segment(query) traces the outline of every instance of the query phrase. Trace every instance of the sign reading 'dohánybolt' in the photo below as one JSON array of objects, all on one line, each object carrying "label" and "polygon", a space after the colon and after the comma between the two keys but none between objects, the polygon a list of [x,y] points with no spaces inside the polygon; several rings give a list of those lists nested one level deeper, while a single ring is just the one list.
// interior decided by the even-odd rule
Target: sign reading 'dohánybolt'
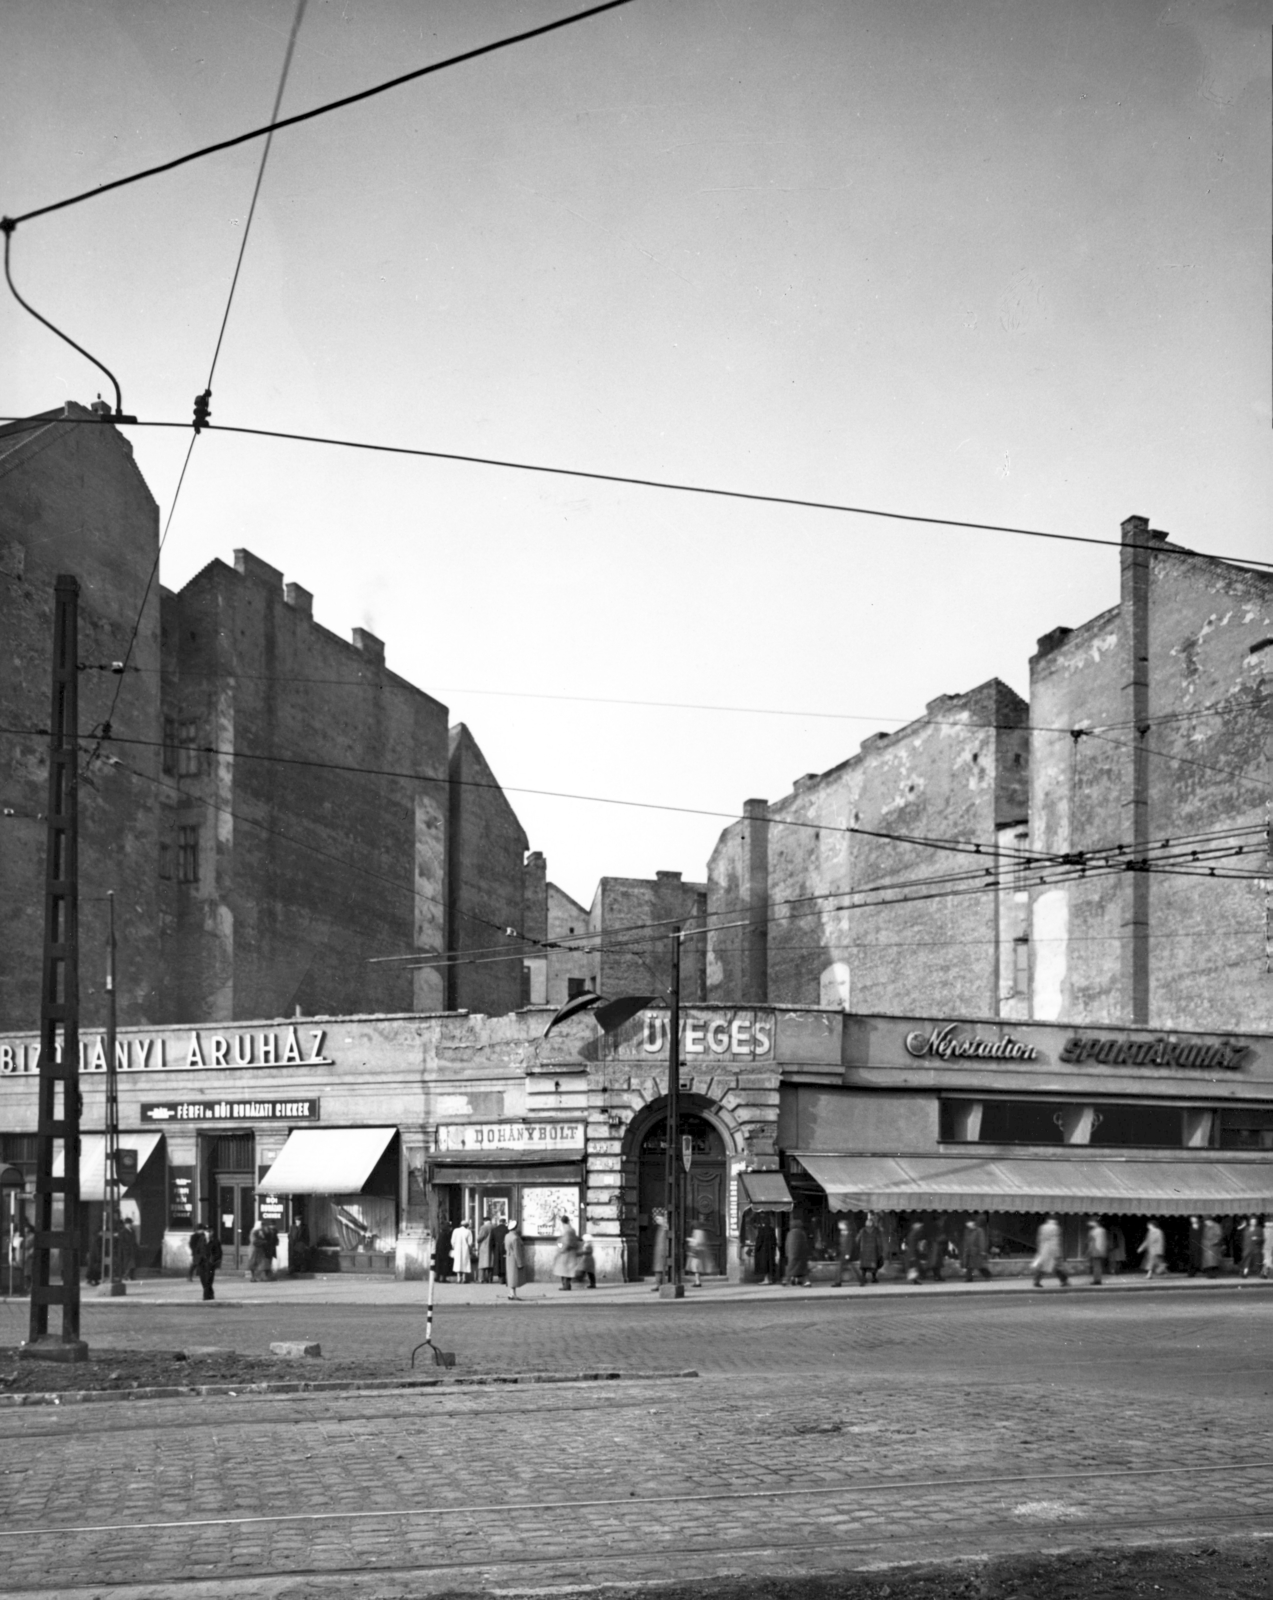
[{"label": "sign reading 'doh\u00e1nybolt'", "polygon": [[585,1126],[580,1120],[503,1122],[439,1124],[436,1130],[436,1150],[441,1153],[549,1152],[582,1152],[585,1142]]}]

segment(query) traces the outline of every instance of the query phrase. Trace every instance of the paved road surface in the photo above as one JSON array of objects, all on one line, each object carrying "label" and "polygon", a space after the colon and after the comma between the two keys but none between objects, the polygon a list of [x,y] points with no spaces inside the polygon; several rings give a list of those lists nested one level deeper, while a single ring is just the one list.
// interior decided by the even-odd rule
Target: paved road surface
[{"label": "paved road surface", "polygon": [[[1205,1294],[793,1297],[701,1299],[670,1305],[636,1293],[449,1308],[445,1339],[470,1367],[698,1367],[698,1379],[74,1406],[0,1412],[0,1589],[11,1595],[283,1597],[491,1594],[714,1575],[832,1572],[887,1562],[1165,1536],[1205,1538],[1236,1531],[1273,1531],[1273,1294],[1214,1287]],[[328,1349],[382,1359],[419,1329],[415,1307],[259,1303],[216,1311],[240,1349],[263,1348],[269,1337],[319,1334]],[[201,1308],[136,1305],[100,1324],[121,1338],[136,1317],[167,1345]]]}]

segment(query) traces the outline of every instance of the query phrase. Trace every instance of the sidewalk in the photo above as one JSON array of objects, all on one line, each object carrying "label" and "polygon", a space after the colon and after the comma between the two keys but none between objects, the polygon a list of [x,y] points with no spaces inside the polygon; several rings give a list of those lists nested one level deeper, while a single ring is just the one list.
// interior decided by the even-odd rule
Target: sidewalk
[{"label": "sidewalk", "polygon": [[[1224,1290],[1273,1291],[1273,1281],[1229,1275],[1214,1279],[1173,1274],[1147,1280],[1141,1272],[1128,1272],[1093,1285],[1088,1277],[1072,1276],[1066,1291],[1051,1277],[1040,1291],[1035,1289],[1030,1274],[966,1283],[959,1276],[915,1285],[899,1280],[861,1287],[854,1282],[841,1288],[820,1284],[803,1287],[731,1282],[721,1278],[708,1279],[701,1288],[686,1285],[685,1301],[734,1302],[872,1300],[968,1299],[989,1296],[1055,1293],[1116,1295],[1173,1292],[1202,1294]],[[220,1274],[215,1282],[217,1303],[264,1305],[303,1304],[425,1306],[428,1281],[334,1274],[253,1283],[246,1275]],[[200,1285],[183,1277],[144,1278],[128,1284],[126,1296],[111,1296],[108,1288],[83,1286],[82,1303],[95,1306],[175,1305],[201,1301]],[[599,1283],[595,1291],[576,1284],[569,1302],[555,1280],[525,1284],[519,1291],[519,1299],[533,1303],[548,1301],[564,1306],[578,1302],[612,1305],[640,1302],[654,1294],[654,1280],[621,1284]],[[437,1306],[489,1306],[508,1303],[504,1284],[485,1285],[438,1283],[433,1287]],[[26,1297],[0,1298],[0,1304],[26,1306]]]}]

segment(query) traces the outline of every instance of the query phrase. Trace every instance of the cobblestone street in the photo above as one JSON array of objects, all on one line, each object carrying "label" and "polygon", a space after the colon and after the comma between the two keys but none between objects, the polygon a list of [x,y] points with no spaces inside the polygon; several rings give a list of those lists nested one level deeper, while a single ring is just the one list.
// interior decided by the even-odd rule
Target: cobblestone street
[{"label": "cobblestone street", "polygon": [[[390,1596],[526,1592],[576,1586],[845,1572],[893,1562],[1273,1531],[1273,1383],[1268,1356],[1273,1293],[1214,1286],[1201,1293],[772,1296],[751,1303],[726,1293],[669,1305],[639,1291],[447,1307],[437,1334],[466,1372],[695,1368],[701,1376],[553,1385],[51,1406],[1,1411],[4,1592],[11,1594],[185,1596]],[[248,1353],[279,1337],[321,1337],[325,1353],[386,1361],[422,1337],[418,1306],[277,1301],[219,1306],[216,1338]],[[87,1337],[136,1345],[140,1329],[173,1346],[210,1327],[200,1305],[86,1305]]]}]

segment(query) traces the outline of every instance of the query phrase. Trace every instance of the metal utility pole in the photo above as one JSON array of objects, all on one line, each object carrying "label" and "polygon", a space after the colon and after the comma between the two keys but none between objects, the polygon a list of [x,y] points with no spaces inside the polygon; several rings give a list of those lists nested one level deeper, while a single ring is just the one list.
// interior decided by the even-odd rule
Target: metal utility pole
[{"label": "metal utility pole", "polygon": [[682,1217],[682,1198],[680,1137],[680,1044],[679,1037],[681,982],[680,978],[682,930],[678,924],[670,935],[671,963],[672,968],[670,995],[666,1154],[666,1197],[668,1232],[666,1280],[659,1288],[661,1298],[684,1298],[682,1253],[684,1248]]},{"label": "metal utility pole", "polygon": [[[56,577],[55,596],[42,981],[33,1260],[29,1337],[23,1356],[68,1361],[87,1360],[88,1346],[80,1337],[79,1165],[80,1141],[78,942],[78,581],[65,573]],[[49,1336],[49,1306],[61,1305],[60,1339]],[[60,1252],[61,1283],[52,1283],[52,1252]],[[54,1199],[62,1196],[62,1227],[54,1229]],[[57,1146],[63,1154],[63,1176],[53,1176]]]},{"label": "metal utility pole", "polygon": [[118,1081],[116,1051],[117,1023],[116,990],[116,948],[114,894],[109,890],[107,896],[108,914],[107,969],[106,985],[107,1007],[105,1038],[106,1061],[105,1114],[104,1224],[102,1229],[103,1251],[102,1276],[109,1286],[109,1294],[116,1297],[126,1295],[126,1287],[120,1268],[119,1243],[120,1209]]}]

